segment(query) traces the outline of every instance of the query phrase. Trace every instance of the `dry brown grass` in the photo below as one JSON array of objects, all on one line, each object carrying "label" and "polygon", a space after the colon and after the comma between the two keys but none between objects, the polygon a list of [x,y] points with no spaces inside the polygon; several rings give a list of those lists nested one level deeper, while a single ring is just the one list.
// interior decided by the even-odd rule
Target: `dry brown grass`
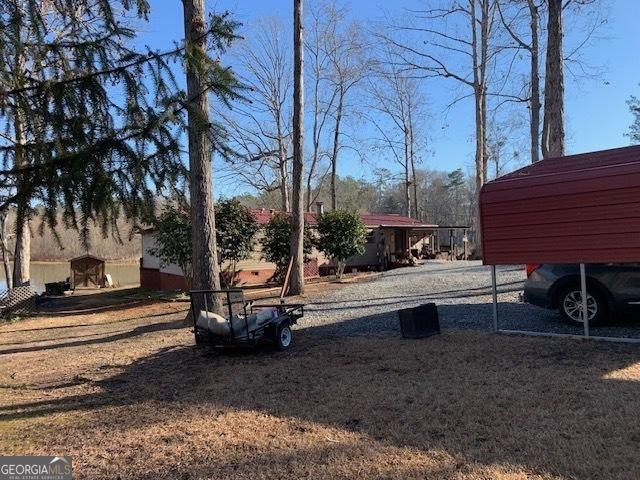
[{"label": "dry brown grass", "polygon": [[455,331],[425,340],[412,341],[386,336],[327,339],[319,328],[296,332],[297,346],[287,353],[264,352],[217,355],[195,349],[188,329],[182,327],[184,304],[152,304],[96,314],[35,320],[0,327],[0,452],[7,454],[73,454],[76,478],[256,478],[260,479],[301,478],[556,479],[640,479],[637,457],[640,447],[640,350],[636,347],[550,339],[508,337],[479,332]]}]

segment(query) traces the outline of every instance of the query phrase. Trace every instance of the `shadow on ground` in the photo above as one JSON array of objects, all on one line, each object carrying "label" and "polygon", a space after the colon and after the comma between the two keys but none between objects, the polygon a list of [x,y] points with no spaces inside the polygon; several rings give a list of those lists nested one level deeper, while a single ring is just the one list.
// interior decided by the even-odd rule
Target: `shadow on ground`
[{"label": "shadow on ground", "polygon": [[[0,420],[17,420],[67,412],[94,412],[96,417],[85,417],[76,427],[70,426],[59,440],[78,443],[91,442],[91,429],[106,423],[115,445],[119,442],[117,432],[175,420],[177,414],[214,429],[217,416],[224,411],[260,412],[268,415],[342,429],[395,448],[409,448],[424,452],[446,451],[466,464],[521,466],[525,471],[571,478],[640,478],[640,467],[636,456],[640,442],[640,425],[636,420],[640,405],[640,381],[614,376],[640,361],[640,350],[633,346],[499,336],[482,332],[458,331],[424,340],[403,340],[393,333],[395,322],[390,320],[386,332],[367,337],[343,332],[366,332],[366,326],[383,318],[375,315],[334,325],[298,330],[296,348],[283,354],[266,350],[221,354],[192,347],[167,348],[95,381],[93,393],[0,407]],[[232,465],[238,473],[260,465],[265,459],[249,457]],[[214,476],[221,466],[194,463],[195,476]],[[291,462],[300,457],[298,450],[276,453]],[[319,447],[312,455],[319,463],[328,454]],[[188,462],[192,453],[183,453],[182,462]],[[338,456],[345,449],[328,447]],[[253,432],[259,442],[266,432]],[[453,476],[455,472],[447,471],[442,477]]]}]

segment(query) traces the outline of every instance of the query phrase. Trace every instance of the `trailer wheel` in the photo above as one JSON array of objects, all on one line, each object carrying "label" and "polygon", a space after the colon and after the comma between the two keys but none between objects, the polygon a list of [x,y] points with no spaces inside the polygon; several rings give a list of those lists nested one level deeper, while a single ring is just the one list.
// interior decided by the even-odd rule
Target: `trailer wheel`
[{"label": "trailer wheel", "polygon": [[293,340],[292,331],[289,325],[285,324],[279,327],[276,340],[277,344],[277,348],[280,350],[284,350],[288,349],[291,345]]},{"label": "trailer wheel", "polygon": [[201,348],[203,348],[206,344],[207,343],[204,337],[201,335],[197,333],[195,335],[195,339],[196,347]]}]

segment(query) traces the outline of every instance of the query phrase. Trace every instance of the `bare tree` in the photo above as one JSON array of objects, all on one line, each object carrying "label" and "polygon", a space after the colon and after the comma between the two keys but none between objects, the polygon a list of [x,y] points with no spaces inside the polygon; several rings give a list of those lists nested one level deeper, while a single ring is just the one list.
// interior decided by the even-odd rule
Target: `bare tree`
[{"label": "bare tree", "polygon": [[[528,102],[530,113],[530,148],[531,162],[535,164],[540,158],[540,120],[541,104],[539,61],[540,51],[540,39],[539,28],[541,3],[531,0],[512,0],[505,3],[509,6],[515,6],[518,11],[512,18],[507,18],[500,3],[506,0],[498,0],[497,4],[503,26],[509,35],[516,43],[518,47],[527,51],[530,57],[529,80],[529,96],[523,100]],[[528,41],[513,27],[522,11],[522,4],[524,2],[529,22],[529,37]]]},{"label": "bare tree", "polygon": [[[217,254],[215,216],[211,166],[212,146],[207,130],[212,126],[209,120],[209,101],[205,79],[201,72],[202,65],[196,60],[206,58],[206,26],[204,0],[183,0],[185,39],[188,46],[187,50],[192,52],[191,57],[186,63],[187,94],[188,100],[188,135],[190,178],[190,197],[193,251],[193,289],[220,290],[220,273]],[[213,308],[217,311],[222,311],[221,300],[215,295]]]},{"label": "bare tree", "polygon": [[290,53],[286,40],[287,30],[281,22],[276,19],[268,19],[258,22],[250,37],[252,42],[245,42],[238,51],[239,68],[242,82],[247,88],[246,96],[248,101],[240,103],[231,111],[217,104],[214,113],[223,118],[228,127],[227,132],[232,147],[237,154],[228,159],[229,177],[233,177],[259,191],[268,192],[279,191],[281,200],[281,210],[290,211],[290,177],[289,173],[291,132],[291,93],[292,81]]},{"label": "bare tree", "polygon": [[[369,83],[369,89],[373,102],[371,106],[372,110],[382,114],[381,118],[373,115],[369,119],[377,131],[376,143],[392,154],[395,160],[403,169],[404,180],[403,195],[404,213],[408,216],[418,216],[417,207],[416,166],[418,119],[424,117],[424,100],[418,88],[416,80],[401,73],[398,67],[390,60],[394,57],[387,52],[387,56],[379,61],[379,72]],[[398,136],[392,131],[397,128]]]},{"label": "bare tree", "polygon": [[[513,110],[493,110],[488,121],[488,132],[487,139],[489,162],[494,168],[493,175],[490,173],[488,178],[496,178],[520,165],[521,161],[519,140],[524,129],[522,120]],[[508,114],[503,117],[499,116],[499,112]]]},{"label": "bare tree", "polygon": [[304,63],[303,6],[303,0],[294,0],[294,79],[293,132],[293,154],[292,215],[291,244],[292,266],[290,280],[290,288],[289,292],[293,295],[299,295],[304,293],[304,252],[303,248],[304,236],[303,180],[304,172],[304,77],[303,69]]},{"label": "bare tree", "polygon": [[[323,135],[333,109],[336,97],[336,91],[328,88],[331,64],[327,44],[330,33],[330,25],[331,19],[327,19],[324,4],[313,4],[309,11],[309,34],[306,38],[305,46],[308,57],[307,63],[311,89],[311,112],[312,122],[311,137],[312,149],[306,177],[306,210],[309,211],[314,200],[314,181],[321,185],[327,173],[321,174],[319,180],[316,178],[323,158],[328,155],[323,145]],[[316,187],[316,194],[320,189]]]},{"label": "bare tree", "polygon": [[[309,15],[309,33],[306,43],[310,84],[312,126],[311,130],[312,150],[307,173],[307,198],[306,205],[308,210],[317,197],[328,175],[330,182],[330,201],[332,209],[336,210],[338,201],[337,186],[339,157],[343,148],[353,148],[357,151],[354,138],[346,131],[350,125],[349,119],[354,119],[358,103],[354,101],[356,88],[361,85],[369,70],[370,64],[366,50],[362,27],[355,22],[348,20],[348,10],[337,6],[333,1],[313,3]],[[329,165],[326,169],[324,160],[328,160]]]},{"label": "bare tree", "polygon": [[[475,153],[476,189],[478,194],[486,179],[488,155],[487,146],[487,117],[488,77],[489,67],[500,50],[491,48],[492,33],[495,19],[495,0],[467,0],[458,2],[430,2],[429,7],[422,10],[409,12],[414,20],[409,24],[391,25],[391,33],[383,36],[385,40],[396,47],[396,61],[407,72],[419,78],[444,78],[454,80],[461,85],[470,89],[471,93],[461,98],[473,97],[475,106],[475,131],[476,149]],[[476,244],[479,254],[481,246],[480,237],[478,233]],[[480,224],[478,211],[476,227]],[[410,37],[399,39],[399,34]]]},{"label": "bare tree", "polygon": [[336,99],[336,107],[333,113],[333,141],[330,158],[331,170],[331,206],[333,210],[337,210],[337,195],[336,188],[337,172],[343,124],[349,105],[350,96],[356,88],[363,80],[369,72],[370,66],[365,54],[365,43],[361,34],[362,28],[356,23],[346,24],[346,11],[330,4],[325,7],[329,35],[327,35],[325,48],[331,65],[330,82],[333,92],[331,97]]},{"label": "bare tree", "polygon": [[563,43],[562,0],[548,0],[548,20],[547,33],[548,37],[546,59],[544,116],[542,140],[542,151],[545,158],[565,155],[564,110],[564,70]]},{"label": "bare tree", "polygon": [[[508,102],[526,103],[529,108],[529,128],[531,160],[533,164],[540,159],[540,148],[547,149],[548,139],[541,138],[541,117],[542,97],[540,59],[545,53],[546,37],[560,38],[560,43],[550,44],[551,49],[556,51],[552,56],[556,65],[551,69],[566,69],[574,81],[580,81],[586,79],[601,79],[600,70],[589,62],[589,58],[582,55],[593,39],[603,39],[597,34],[607,22],[606,0],[567,0],[553,6],[557,10],[554,14],[556,20],[550,23],[551,19],[547,16],[547,0],[497,0],[496,4],[500,15],[503,29],[507,35],[507,43],[511,40],[512,46],[504,45],[505,49],[510,48],[517,54],[524,49],[529,55],[529,65],[525,75],[526,79],[520,88],[520,82],[514,80],[514,76],[519,74],[514,56],[503,74],[503,85],[511,86],[512,92],[494,92],[490,94],[502,96],[499,106]],[[569,28],[572,32],[572,42],[567,47],[568,52],[563,54],[563,45],[562,32],[558,35],[558,25],[562,29],[563,16],[570,20]],[[562,85],[560,89],[555,86],[549,90],[549,108],[560,101]],[[546,32],[546,26],[554,24],[555,33]],[[559,9],[560,9],[560,23],[557,22]]]}]

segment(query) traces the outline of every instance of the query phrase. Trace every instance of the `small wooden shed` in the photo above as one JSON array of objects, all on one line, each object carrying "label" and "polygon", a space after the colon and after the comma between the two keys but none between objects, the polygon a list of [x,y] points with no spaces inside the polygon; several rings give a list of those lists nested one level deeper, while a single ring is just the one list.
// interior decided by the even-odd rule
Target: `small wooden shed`
[{"label": "small wooden shed", "polygon": [[105,286],[105,259],[93,255],[87,254],[70,260],[71,280],[74,288],[97,288]]}]

